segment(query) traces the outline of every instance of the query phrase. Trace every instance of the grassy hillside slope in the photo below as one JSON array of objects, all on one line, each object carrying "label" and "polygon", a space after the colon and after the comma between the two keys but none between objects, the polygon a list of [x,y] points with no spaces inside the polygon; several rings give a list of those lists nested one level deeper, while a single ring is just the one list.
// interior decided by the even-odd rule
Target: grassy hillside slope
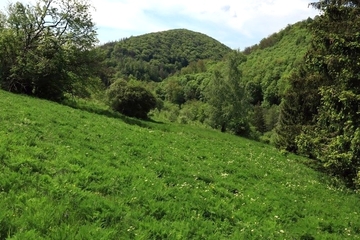
[{"label": "grassy hillside slope", "polygon": [[210,130],[194,128],[187,126],[138,121],[121,118],[110,112],[99,110],[99,114],[92,113],[44,101],[0,91],[0,239],[203,239],[360,239],[359,195],[341,187],[330,184],[329,179],[304,165],[307,160],[291,155],[282,155],[272,147],[244,139]]}]

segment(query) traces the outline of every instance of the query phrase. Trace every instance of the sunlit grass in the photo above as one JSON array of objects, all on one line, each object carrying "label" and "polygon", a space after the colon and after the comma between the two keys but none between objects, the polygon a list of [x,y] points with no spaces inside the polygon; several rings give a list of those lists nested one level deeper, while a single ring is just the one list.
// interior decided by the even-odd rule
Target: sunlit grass
[{"label": "sunlit grass", "polygon": [[339,185],[335,187],[327,177],[307,167],[303,162],[307,161],[296,156],[280,154],[276,149],[266,145],[211,130],[182,125],[140,121],[123,117],[108,110],[85,105],[69,107],[49,102],[11,94],[0,91],[0,239],[219,239],[360,239],[359,195]]}]

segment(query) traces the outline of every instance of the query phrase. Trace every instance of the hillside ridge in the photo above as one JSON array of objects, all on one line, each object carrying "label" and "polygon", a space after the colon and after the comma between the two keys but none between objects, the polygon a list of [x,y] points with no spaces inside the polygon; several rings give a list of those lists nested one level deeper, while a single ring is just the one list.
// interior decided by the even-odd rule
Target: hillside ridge
[{"label": "hillside ridge", "polygon": [[106,57],[105,64],[115,72],[117,76],[125,78],[133,77],[139,80],[144,80],[161,81],[182,68],[187,66],[192,62],[208,59],[216,60],[220,60],[229,53],[231,49],[218,41],[204,34],[185,29],[174,29],[170,30],[144,34],[139,36],[134,36],[117,41],[105,44],[98,48],[106,52]]}]

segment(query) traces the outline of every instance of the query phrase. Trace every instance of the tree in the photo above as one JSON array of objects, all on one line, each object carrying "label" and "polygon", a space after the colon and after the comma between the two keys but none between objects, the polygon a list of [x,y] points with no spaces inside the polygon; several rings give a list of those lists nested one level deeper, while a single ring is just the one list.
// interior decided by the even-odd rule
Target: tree
[{"label": "tree", "polygon": [[317,114],[318,107],[320,103],[320,97],[318,89],[319,85],[319,79],[316,75],[312,75],[307,71],[305,65],[293,72],[289,79],[290,86],[285,93],[280,107],[280,113],[278,123],[275,129],[276,135],[275,143],[277,147],[293,152],[297,152],[296,138],[305,127],[312,126],[315,124],[315,117]]},{"label": "tree", "polygon": [[183,88],[176,79],[168,79],[170,80],[166,81],[165,87],[166,95],[166,100],[168,100],[168,101],[179,105],[180,106],[185,103],[184,89]]},{"label": "tree", "polygon": [[264,114],[264,111],[260,104],[258,104],[254,106],[252,117],[252,123],[256,129],[258,131],[263,134],[264,133],[266,132],[266,126]]},{"label": "tree", "polygon": [[249,81],[246,85],[246,93],[247,91],[250,98],[250,102],[253,106],[254,105],[260,104],[263,100],[263,94],[262,90],[261,85],[259,82]]},{"label": "tree", "polygon": [[147,118],[147,115],[151,109],[154,109],[157,105],[157,101],[154,95],[149,91],[145,88],[137,84],[129,83],[123,80],[118,80],[111,85],[107,91],[108,101],[113,110],[117,111],[125,115],[138,118],[145,119]]},{"label": "tree", "polygon": [[359,181],[360,177],[360,154],[359,150],[360,134],[360,70],[358,62],[360,55],[360,35],[359,31],[360,27],[360,3],[357,1],[341,0],[324,0],[310,4],[323,13],[311,24],[312,31],[314,36],[311,48],[306,57],[308,68],[321,77],[321,84],[318,88],[321,99],[315,126],[311,131],[306,131],[297,138],[298,146],[302,152],[308,155],[312,155],[319,159],[330,172],[344,177],[352,181]]},{"label": "tree", "polygon": [[3,54],[1,56],[1,87],[6,90],[13,92],[26,94],[53,100],[60,100],[65,92],[71,92],[75,83],[80,79],[82,80],[92,75],[96,61],[94,54],[91,50],[96,42],[96,35],[95,26],[92,21],[90,12],[91,6],[87,0],[38,0],[35,5],[25,5],[19,2],[8,5],[7,14],[2,14],[3,24],[0,24],[1,29],[0,48]]},{"label": "tree", "polygon": [[207,101],[211,106],[212,108],[210,116],[210,120],[212,127],[219,129],[223,132],[229,130],[233,132],[237,135],[244,135],[248,134],[249,128],[248,122],[249,104],[249,99],[246,93],[244,84],[241,80],[242,73],[239,69],[239,65],[247,59],[245,57],[241,52],[234,51],[228,56],[225,77],[218,71],[214,71],[214,75],[207,88]]}]

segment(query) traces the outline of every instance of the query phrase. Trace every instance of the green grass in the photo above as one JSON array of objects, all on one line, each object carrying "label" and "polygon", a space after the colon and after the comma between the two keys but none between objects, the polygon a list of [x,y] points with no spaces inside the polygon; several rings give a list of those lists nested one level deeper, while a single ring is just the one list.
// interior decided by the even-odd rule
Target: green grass
[{"label": "green grass", "polygon": [[307,160],[296,156],[280,154],[277,150],[267,145],[206,129],[173,124],[140,121],[127,118],[103,109],[81,107],[83,110],[0,91],[0,239],[356,239],[360,238],[360,214],[359,195],[339,184],[335,187],[329,178],[309,168],[304,164]]}]

